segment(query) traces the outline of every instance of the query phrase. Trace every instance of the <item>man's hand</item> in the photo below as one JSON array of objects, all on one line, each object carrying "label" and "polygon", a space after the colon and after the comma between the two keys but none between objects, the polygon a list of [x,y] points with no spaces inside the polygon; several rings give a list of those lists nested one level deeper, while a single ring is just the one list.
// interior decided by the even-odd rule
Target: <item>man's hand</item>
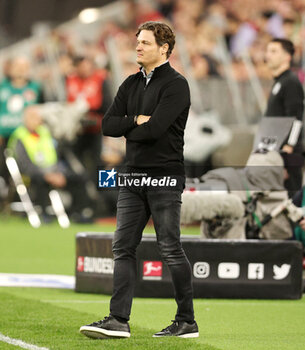
[{"label": "man's hand", "polygon": [[304,218],[299,222],[299,226],[303,229],[301,230],[305,230],[305,218]]},{"label": "man's hand", "polygon": [[65,187],[66,183],[66,177],[61,173],[48,173],[44,175],[44,177],[45,181],[56,188],[60,188]]},{"label": "man's hand", "polygon": [[140,125],[146,122],[148,122],[151,117],[151,116],[142,115],[138,115],[137,120],[137,125]]},{"label": "man's hand", "polygon": [[285,144],[287,145],[285,145],[282,147],[282,151],[286,153],[291,154],[293,153],[293,147],[289,145]]}]

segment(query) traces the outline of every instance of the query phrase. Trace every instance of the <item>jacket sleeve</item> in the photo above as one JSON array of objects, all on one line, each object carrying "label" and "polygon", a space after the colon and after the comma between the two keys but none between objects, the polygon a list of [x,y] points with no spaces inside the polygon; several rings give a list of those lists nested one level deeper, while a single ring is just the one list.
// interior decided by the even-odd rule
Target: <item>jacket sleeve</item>
[{"label": "jacket sleeve", "polygon": [[39,178],[44,176],[44,174],[52,172],[63,172],[59,170],[59,168],[58,163],[50,167],[44,168],[42,168],[34,164],[29,157],[27,152],[23,144],[20,140],[18,140],[15,146],[15,147],[14,151],[17,163],[21,173],[30,176],[31,178],[35,177]]},{"label": "jacket sleeve", "polygon": [[103,101],[100,110],[98,111],[104,115],[107,111],[111,105],[112,100],[111,89],[110,83],[108,79],[105,79],[103,82],[102,88],[103,94]]},{"label": "jacket sleeve", "polygon": [[283,94],[284,98],[284,106],[286,115],[295,117],[299,120],[303,121],[304,99],[304,94],[302,86],[297,81],[291,80],[287,86],[285,88],[285,93]]},{"label": "jacket sleeve", "polygon": [[19,167],[21,173],[32,177],[33,176],[43,176],[43,169],[38,167],[37,165],[33,164],[29,157],[23,144],[19,139],[16,144],[15,151],[16,160]]},{"label": "jacket sleeve", "polygon": [[300,190],[294,195],[292,200],[294,205],[296,205],[298,207],[302,207],[303,195],[304,191],[304,187]]},{"label": "jacket sleeve", "polygon": [[174,122],[183,111],[190,106],[190,93],[187,81],[183,79],[179,78],[174,80],[167,86],[163,92],[160,100],[149,121],[138,126],[130,131],[125,135],[127,140],[138,142],[150,142],[159,139]]},{"label": "jacket sleeve", "polygon": [[119,88],[119,89],[112,104],[107,111],[103,119],[102,124],[102,131],[105,136],[120,137],[125,135],[129,131],[135,127],[134,122],[134,116],[127,116],[127,101],[128,81],[128,77]]}]

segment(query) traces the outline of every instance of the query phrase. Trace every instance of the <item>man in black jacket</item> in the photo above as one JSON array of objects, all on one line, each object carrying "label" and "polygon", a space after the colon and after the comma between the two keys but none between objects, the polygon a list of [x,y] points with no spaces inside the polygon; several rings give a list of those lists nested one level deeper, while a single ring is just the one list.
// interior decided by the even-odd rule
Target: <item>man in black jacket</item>
[{"label": "man in black jacket", "polygon": [[[141,174],[139,181],[141,186],[131,185],[121,187],[117,205],[117,228],[114,235],[113,250],[115,263],[113,293],[110,305],[110,315],[103,320],[80,328],[80,332],[92,338],[129,337],[130,331],[128,323],[136,279],[136,249],[141,240],[143,230],[151,215],[154,222],[159,250],[170,271],[175,291],[175,297],[178,307],[175,319],[171,325],[154,335],[156,337],[169,336],[188,337],[199,337],[198,328],[194,318],[190,264],[181,246],[180,237],[180,221],[181,193],[184,187],[183,138],[190,105],[190,94],[187,80],[171,67],[168,60],[175,43],[175,36],[168,25],[158,22],[146,22],[139,27],[137,34],[137,62],[142,68],[138,73],[128,77],[120,87],[113,103],[105,115],[102,127],[104,135],[115,137],[126,136],[126,146],[127,174]],[[167,187],[163,187],[160,180],[167,179]]]},{"label": "man in black jacket", "polygon": [[[304,93],[302,85],[296,75],[290,70],[292,58],[294,54],[294,46],[292,42],[286,39],[274,39],[267,45],[266,60],[268,65],[274,79],[274,83],[268,101],[267,109],[265,115],[269,117],[294,117],[303,122],[304,102]],[[285,182],[285,186],[291,196],[301,188],[302,182],[302,132],[295,146],[289,145],[289,136],[282,148],[282,152],[286,153],[284,159],[291,163],[287,168],[289,177]]]}]

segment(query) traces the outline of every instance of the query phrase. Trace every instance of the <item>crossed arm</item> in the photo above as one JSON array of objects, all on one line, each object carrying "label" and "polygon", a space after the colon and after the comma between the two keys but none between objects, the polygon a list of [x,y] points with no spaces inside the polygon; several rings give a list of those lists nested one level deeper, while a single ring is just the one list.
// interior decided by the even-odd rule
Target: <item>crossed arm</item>
[{"label": "crossed arm", "polygon": [[127,114],[127,92],[123,82],[118,92],[112,105],[105,115],[103,122],[103,135],[115,137],[125,136],[127,140],[138,142],[150,142],[156,140],[162,136],[170,126],[183,111],[184,110],[189,107],[190,99],[189,87],[186,81],[182,79],[177,79],[169,83],[166,87],[165,87],[159,102],[151,116],[139,115],[135,124],[135,115],[129,116]]}]

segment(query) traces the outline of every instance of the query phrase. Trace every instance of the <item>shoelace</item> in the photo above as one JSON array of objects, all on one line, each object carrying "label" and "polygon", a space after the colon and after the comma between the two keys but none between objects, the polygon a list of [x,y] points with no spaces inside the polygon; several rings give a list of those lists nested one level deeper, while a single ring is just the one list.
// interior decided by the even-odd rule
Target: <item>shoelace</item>
[{"label": "shoelace", "polygon": [[172,320],[170,321],[173,323],[161,331],[162,332],[167,331],[171,332],[176,330],[178,327],[178,321]]},{"label": "shoelace", "polygon": [[92,326],[98,326],[109,320],[110,318],[111,317],[108,316],[104,317],[104,319],[96,322],[94,322],[92,324]]}]

